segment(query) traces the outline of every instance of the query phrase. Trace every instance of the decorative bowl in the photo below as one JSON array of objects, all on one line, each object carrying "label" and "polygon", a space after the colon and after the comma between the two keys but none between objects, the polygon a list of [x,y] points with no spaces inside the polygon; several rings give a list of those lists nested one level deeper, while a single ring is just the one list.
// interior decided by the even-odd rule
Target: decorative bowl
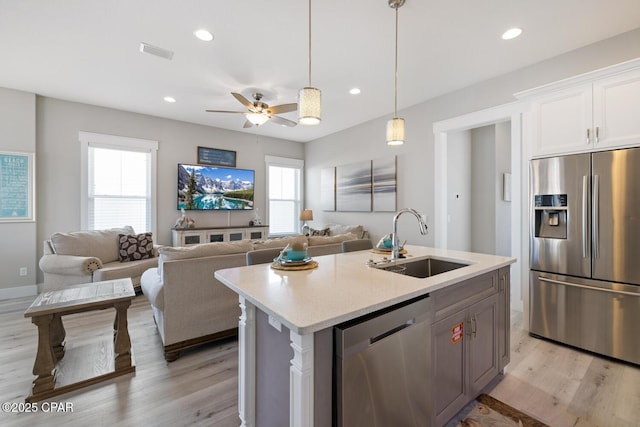
[{"label": "decorative bowl", "polygon": [[304,260],[307,256],[307,251],[306,249],[304,250],[288,250],[286,256],[287,259],[294,261],[299,261]]}]

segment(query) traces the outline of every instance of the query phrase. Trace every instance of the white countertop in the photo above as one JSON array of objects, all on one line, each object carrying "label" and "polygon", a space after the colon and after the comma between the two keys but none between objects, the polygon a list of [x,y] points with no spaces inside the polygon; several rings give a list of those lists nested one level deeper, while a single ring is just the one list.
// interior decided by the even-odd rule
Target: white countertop
[{"label": "white countertop", "polygon": [[264,312],[275,318],[292,331],[302,335],[312,333],[436,290],[505,266],[515,262],[514,258],[407,245],[408,259],[430,256],[471,265],[427,278],[416,278],[366,266],[368,259],[381,260],[383,256],[366,251],[361,251],[314,257],[319,265],[315,270],[287,271],[270,269],[270,264],[264,264],[219,270],[214,273],[216,278]]}]

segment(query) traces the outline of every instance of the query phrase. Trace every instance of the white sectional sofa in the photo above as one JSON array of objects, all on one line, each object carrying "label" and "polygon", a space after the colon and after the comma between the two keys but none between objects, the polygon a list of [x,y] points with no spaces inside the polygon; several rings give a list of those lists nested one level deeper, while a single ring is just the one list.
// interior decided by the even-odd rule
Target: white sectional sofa
[{"label": "white sectional sofa", "polygon": [[311,227],[309,236],[333,236],[351,233],[356,234],[356,239],[368,239],[369,235],[368,231],[361,225],[350,225],[336,224],[330,223],[325,225],[316,227]]},{"label": "white sectional sofa", "polygon": [[359,235],[351,233],[333,236],[290,237],[253,241],[249,240],[209,243],[185,247],[159,247],[159,266],[145,271],[141,279],[142,292],[151,303],[153,314],[164,348],[164,354],[167,361],[177,360],[181,351],[206,343],[236,335],[240,313],[237,295],[214,278],[214,272],[220,269],[242,266],[246,266],[246,252],[256,249],[282,248],[297,239],[307,240],[308,246],[308,255],[313,257],[341,252],[341,242],[356,239]]}]

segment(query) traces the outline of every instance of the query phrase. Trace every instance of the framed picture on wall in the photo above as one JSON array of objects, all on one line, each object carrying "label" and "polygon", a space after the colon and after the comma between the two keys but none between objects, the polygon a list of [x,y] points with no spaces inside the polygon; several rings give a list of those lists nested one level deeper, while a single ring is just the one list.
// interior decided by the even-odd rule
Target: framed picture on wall
[{"label": "framed picture on wall", "polygon": [[372,161],[372,176],[373,186],[372,190],[373,198],[373,211],[380,212],[396,212],[396,188],[397,184],[396,167],[396,156],[384,159],[376,159]]},{"label": "framed picture on wall", "polygon": [[372,162],[370,160],[336,167],[336,211],[370,212],[372,207],[372,187],[371,166]]},{"label": "framed picture on wall", "polygon": [[217,149],[199,146],[197,149],[197,163],[200,164],[220,166],[231,167],[236,168],[236,151]]},{"label": "framed picture on wall", "polygon": [[9,152],[0,151],[0,222],[26,222],[34,220],[34,199],[35,185],[34,172],[35,170],[34,163],[35,153]]},{"label": "framed picture on wall", "polygon": [[336,211],[336,206],[335,199],[336,201],[335,184],[335,167],[331,167],[327,168],[321,168],[321,203],[323,211]]}]

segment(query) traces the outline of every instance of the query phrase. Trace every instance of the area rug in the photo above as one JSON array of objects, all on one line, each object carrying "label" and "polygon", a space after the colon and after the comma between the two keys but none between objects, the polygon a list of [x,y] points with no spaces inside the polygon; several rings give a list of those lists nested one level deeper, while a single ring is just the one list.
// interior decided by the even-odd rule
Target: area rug
[{"label": "area rug", "polygon": [[486,394],[482,394],[475,400],[468,405],[455,417],[445,426],[449,427],[548,427],[547,425],[498,400]]}]

